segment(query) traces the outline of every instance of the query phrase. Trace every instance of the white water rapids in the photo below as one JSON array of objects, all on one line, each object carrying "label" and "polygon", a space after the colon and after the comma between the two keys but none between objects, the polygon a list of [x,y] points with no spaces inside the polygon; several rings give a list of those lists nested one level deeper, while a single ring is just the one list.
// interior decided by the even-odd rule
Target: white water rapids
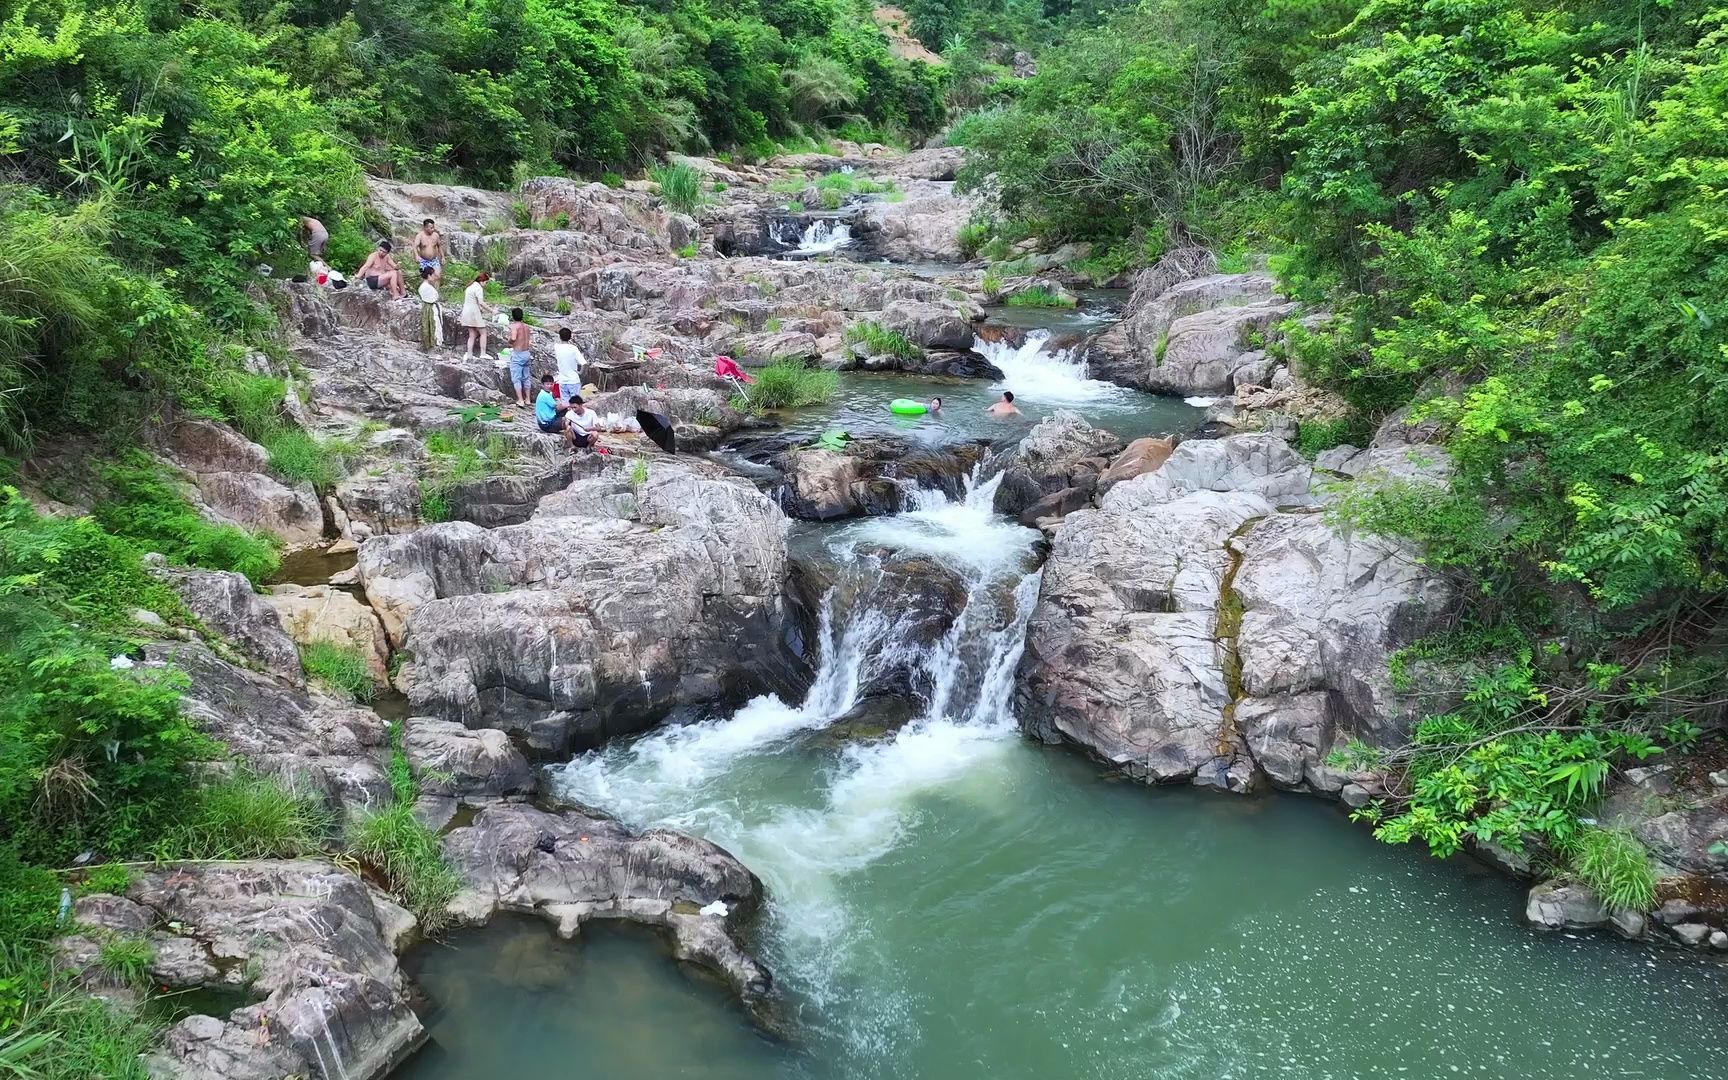
[{"label": "white water rapids", "polygon": [[975,340],[971,348],[1003,372],[1005,378],[997,385],[1030,402],[1061,407],[1127,403],[1133,400],[1133,391],[1091,377],[1085,361],[1074,349],[1052,349],[1049,343],[1050,333],[1044,330],[1033,330],[1026,334],[1023,344],[1016,346],[1004,341]]},{"label": "white water rapids", "polygon": [[[995,516],[990,509],[996,481],[974,486],[958,501],[927,490],[918,509],[841,528],[828,541],[840,561],[857,561],[856,544],[879,544],[936,558],[959,574],[967,587],[966,605],[943,638],[926,646],[911,644],[891,613],[875,609],[822,613],[820,670],[804,700],[795,706],[770,695],[754,699],[731,715],[668,728],[582,756],[553,772],[557,792],[639,826],[663,825],[703,835],[729,849],[766,881],[771,902],[771,957],[776,974],[817,1007],[827,1000],[830,976],[847,956],[853,969],[866,965],[868,927],[855,923],[840,879],[896,850],[927,794],[993,796],[992,761],[1004,757],[1017,737],[1009,703],[1027,621],[1036,600],[1039,576],[1024,571],[1038,534]],[[888,737],[838,745],[816,769],[797,746],[853,708],[872,676],[893,665],[909,667],[928,690],[916,718]]]}]

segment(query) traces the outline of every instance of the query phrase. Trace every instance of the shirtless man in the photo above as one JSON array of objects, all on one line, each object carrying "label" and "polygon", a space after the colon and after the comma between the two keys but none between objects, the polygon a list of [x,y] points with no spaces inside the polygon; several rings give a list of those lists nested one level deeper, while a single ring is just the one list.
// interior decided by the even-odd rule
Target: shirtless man
[{"label": "shirtless man", "polygon": [[299,221],[305,237],[309,259],[323,260],[329,237],[327,229],[316,217],[302,216]]},{"label": "shirtless man", "polygon": [[1014,404],[1014,394],[1010,391],[1004,391],[1002,399],[986,408],[987,414],[999,417],[1004,417],[1012,415],[1017,415],[1021,412]]},{"label": "shirtless man", "polygon": [[421,230],[414,236],[414,249],[420,271],[430,279],[434,285],[441,285],[443,261],[446,255],[445,243],[440,232],[436,229],[434,219],[428,218],[423,221]]},{"label": "shirtless man", "polygon": [[356,272],[355,276],[373,290],[385,289],[394,300],[406,296],[402,273],[392,254],[392,243],[383,239]]}]

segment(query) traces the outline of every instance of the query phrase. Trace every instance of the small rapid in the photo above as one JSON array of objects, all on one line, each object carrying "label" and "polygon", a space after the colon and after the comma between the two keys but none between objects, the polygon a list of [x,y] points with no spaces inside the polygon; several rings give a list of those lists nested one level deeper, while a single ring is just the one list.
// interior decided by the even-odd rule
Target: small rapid
[{"label": "small rapid", "polygon": [[1054,406],[1074,406],[1124,403],[1131,400],[1132,391],[1091,377],[1084,359],[1073,349],[1052,349],[1048,330],[1032,330],[1026,334],[1023,343],[1017,346],[1005,341],[974,340],[972,348],[1004,373],[1004,379],[997,385],[1031,401]]}]

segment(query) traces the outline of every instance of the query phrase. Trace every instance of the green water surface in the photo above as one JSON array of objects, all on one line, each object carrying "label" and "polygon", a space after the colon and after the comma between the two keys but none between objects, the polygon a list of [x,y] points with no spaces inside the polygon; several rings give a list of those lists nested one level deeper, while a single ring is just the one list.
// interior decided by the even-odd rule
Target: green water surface
[{"label": "green water surface", "polygon": [[538,922],[503,923],[420,951],[413,972],[437,1006],[428,1019],[435,1045],[398,1074],[411,1080],[506,1077],[989,1080],[1176,1078],[1700,1078],[1728,1076],[1722,969],[1696,956],[1651,951],[1604,937],[1538,934],[1517,923],[1522,891],[1486,868],[1380,845],[1322,801],[1286,796],[1246,799],[1110,782],[1074,755],[1030,745],[1011,733],[912,732],[870,748],[845,747],[812,732],[747,753],[721,771],[686,776],[682,794],[617,789],[620,802],[726,844],[763,876],[776,900],[755,944],[778,976],[795,1042],[762,1039],[716,985],[683,973],[652,937],[602,932],[565,946]]}]

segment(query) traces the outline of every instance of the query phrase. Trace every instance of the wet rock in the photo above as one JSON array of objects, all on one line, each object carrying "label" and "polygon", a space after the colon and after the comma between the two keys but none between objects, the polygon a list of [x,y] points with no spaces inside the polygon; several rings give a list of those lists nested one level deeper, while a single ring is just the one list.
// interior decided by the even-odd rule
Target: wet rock
[{"label": "wet rock", "polygon": [[[452,913],[467,923],[485,922],[498,910],[538,915],[553,923],[562,937],[573,937],[582,923],[592,918],[620,918],[670,931],[678,958],[705,966],[723,978],[748,1006],[761,1004],[772,990],[769,976],[731,935],[761,906],[761,883],[729,853],[706,841],[661,829],[638,834],[621,825],[568,810],[554,814],[528,806],[507,804],[485,807],[469,826],[454,829],[442,839],[444,853],[464,880],[464,889],[449,906]],[[725,916],[696,913],[717,900],[729,910]]]},{"label": "wet rock", "polygon": [[[966,476],[985,453],[985,443],[964,443],[931,449],[887,436],[852,439],[843,451],[795,446],[777,450],[765,459],[785,478],[774,489],[776,499],[789,515],[804,520],[831,520],[853,516],[895,514],[912,506],[919,489],[936,489],[953,498],[963,491]],[[761,459],[764,453],[746,448],[746,458]],[[764,450],[777,444],[771,441],[761,445]]]},{"label": "wet rock", "polygon": [[1213,274],[1172,282],[1169,274],[1148,271],[1139,277],[1121,323],[1095,341],[1087,354],[1094,376],[1137,388],[1176,394],[1222,394],[1232,392],[1241,368],[1243,383],[1271,375],[1263,371],[1265,354],[1252,338],[1295,312],[1296,308],[1277,294],[1275,281],[1266,273]]},{"label": "wet rock", "polygon": [[1644,914],[1634,910],[1624,909],[1615,911],[1611,916],[1609,921],[1612,928],[1619,935],[1630,940],[1642,939],[1646,931],[1648,920]]},{"label": "wet rock", "polygon": [[375,683],[381,686],[388,684],[387,670],[389,647],[381,625],[371,609],[361,603],[348,591],[327,585],[314,586],[274,585],[264,600],[274,610],[291,637],[301,645],[324,642],[355,651],[364,659]]},{"label": "wet rock", "polygon": [[1609,915],[1595,894],[1583,886],[1550,881],[1535,885],[1527,895],[1526,917],[1534,928],[1546,930],[1597,928],[1609,922]]},{"label": "wet rock", "polygon": [[1677,941],[1689,947],[1701,947],[1707,942],[1711,934],[1711,927],[1703,924],[1687,923],[1671,927],[1671,931]]},{"label": "wet rock", "polygon": [[256,771],[281,777],[321,794],[332,807],[348,810],[379,805],[390,798],[390,787],[382,766],[388,755],[385,724],[374,712],[313,696],[268,677],[236,667],[197,642],[163,643],[145,646],[146,662],[183,671],[191,683],[181,698],[181,709],[197,727],[221,741],[230,753]]},{"label": "wet rock", "polygon": [[421,717],[408,719],[403,726],[403,747],[423,793],[433,796],[490,797],[532,794],[535,784],[529,763],[504,732],[494,729],[471,730],[456,723]]},{"label": "wet rock", "polygon": [[296,685],[305,683],[296,641],[287,633],[277,612],[256,593],[248,579],[237,573],[171,567],[158,558],[149,562],[150,572],[171,586],[207,629],[220,635],[245,656],[261,665],[264,669]]},{"label": "wet rock", "polygon": [[[1038,423],[1023,439],[1005,463],[993,503],[996,512],[1019,516],[1048,496],[1072,489],[1088,496],[1096,486],[1099,475],[1122,449],[1122,440],[1110,432],[1095,429],[1076,412],[1061,409]],[[1071,495],[1067,501],[1073,510],[1079,506]]]}]

